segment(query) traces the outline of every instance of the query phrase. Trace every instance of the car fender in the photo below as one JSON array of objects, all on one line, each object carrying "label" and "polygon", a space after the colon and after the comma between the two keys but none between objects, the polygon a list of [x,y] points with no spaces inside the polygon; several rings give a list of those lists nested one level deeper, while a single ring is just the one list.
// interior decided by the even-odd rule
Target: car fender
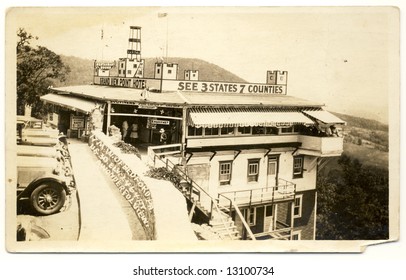
[{"label": "car fender", "polygon": [[42,183],[45,182],[54,182],[61,185],[64,189],[67,195],[71,194],[69,189],[66,185],[65,181],[60,177],[52,175],[48,175],[48,176],[35,179],[18,195],[17,200],[23,197],[29,197],[34,189]]}]

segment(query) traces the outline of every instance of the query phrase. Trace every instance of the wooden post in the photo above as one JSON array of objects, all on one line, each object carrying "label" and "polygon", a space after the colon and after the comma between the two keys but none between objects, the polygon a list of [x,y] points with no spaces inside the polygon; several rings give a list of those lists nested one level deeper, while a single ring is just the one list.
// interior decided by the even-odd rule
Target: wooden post
[{"label": "wooden post", "polygon": [[107,101],[107,122],[106,133],[108,136],[108,128],[110,127],[111,121],[111,101]]},{"label": "wooden post", "polygon": [[187,127],[186,123],[187,117],[187,109],[188,108],[184,107],[182,109],[182,135],[181,144],[182,144],[181,148],[182,158],[184,159],[186,155],[185,153],[186,141],[186,133]]},{"label": "wooden post", "polygon": [[191,222],[192,220],[196,205],[196,201],[194,201],[190,211],[189,214],[189,221]]},{"label": "wooden post", "polygon": [[295,200],[294,198],[292,203],[291,201],[291,223],[290,236],[290,240],[292,240],[293,236],[294,220],[294,212]]}]

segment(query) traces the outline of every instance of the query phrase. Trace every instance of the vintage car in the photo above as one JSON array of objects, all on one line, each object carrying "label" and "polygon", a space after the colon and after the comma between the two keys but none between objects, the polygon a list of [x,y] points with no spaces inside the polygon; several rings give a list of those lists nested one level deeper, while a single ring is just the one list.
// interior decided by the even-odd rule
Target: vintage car
[{"label": "vintage car", "polygon": [[43,120],[25,116],[17,116],[17,144],[35,145],[52,146],[58,144],[58,137],[59,131],[51,127],[46,126],[43,121]]},{"label": "vintage car", "polygon": [[17,146],[17,201],[28,200],[32,210],[42,215],[48,215],[56,213],[64,206],[66,200],[66,196],[71,194],[71,191],[74,186],[74,180],[69,159],[69,155],[63,143],[59,142],[56,147],[19,146]]}]

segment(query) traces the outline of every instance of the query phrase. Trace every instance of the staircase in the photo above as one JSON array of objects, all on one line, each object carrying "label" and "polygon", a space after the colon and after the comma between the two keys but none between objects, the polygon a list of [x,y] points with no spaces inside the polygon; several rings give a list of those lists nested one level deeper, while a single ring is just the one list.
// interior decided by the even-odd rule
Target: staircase
[{"label": "staircase", "polygon": [[[208,219],[208,223],[211,227],[212,231],[216,234],[223,240],[237,240],[242,239],[231,217],[223,211],[219,209],[218,203],[216,202],[217,205],[212,206],[211,212],[201,205],[200,196],[201,192],[193,191],[193,183],[197,184],[192,181],[190,183],[185,180],[179,184],[178,188],[187,199],[194,205],[191,210],[192,212],[194,211],[194,207],[199,209]],[[192,217],[193,213],[190,213],[190,217]],[[187,177],[186,179],[191,179]]]},{"label": "staircase", "polygon": [[[227,209],[219,205],[218,199],[215,199],[202,188],[185,173],[180,166],[174,164],[167,158],[163,159],[154,153],[153,158],[154,166],[158,165],[160,166],[164,165],[167,170],[176,172],[181,178],[181,182],[176,186],[181,193],[193,204],[191,211],[193,211],[198,208],[204,215],[207,219],[208,223],[211,227],[212,231],[216,234],[223,240],[239,240],[241,237],[236,227],[234,222],[230,216],[231,209]],[[211,209],[209,210],[204,207],[201,202],[201,196],[203,196],[211,202]],[[189,214],[190,219],[193,215],[193,212]],[[150,156],[152,151],[148,151]]]},{"label": "staircase", "polygon": [[213,232],[217,233],[223,241],[224,240],[240,240],[241,236],[235,225],[235,224],[231,217],[230,217],[226,214],[220,210],[218,213],[215,209],[212,216],[212,217],[209,223],[209,224],[212,228]]}]

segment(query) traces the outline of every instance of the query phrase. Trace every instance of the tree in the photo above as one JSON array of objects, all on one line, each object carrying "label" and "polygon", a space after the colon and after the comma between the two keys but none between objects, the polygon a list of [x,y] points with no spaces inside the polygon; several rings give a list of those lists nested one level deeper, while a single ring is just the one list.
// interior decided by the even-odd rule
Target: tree
[{"label": "tree", "polygon": [[317,239],[339,240],[380,239],[388,239],[389,217],[388,204],[389,200],[388,193],[388,171],[374,167],[365,167],[356,159],[352,159],[344,154],[338,161],[339,165],[339,169],[333,170],[326,176],[320,175],[317,182],[318,194]]},{"label": "tree", "polygon": [[54,80],[65,81],[66,75],[70,72],[70,68],[62,62],[61,57],[45,47],[39,46],[33,47],[29,44],[33,39],[37,40],[39,38],[33,36],[22,28],[17,31],[18,40],[16,48],[17,60],[17,114],[23,114],[26,105],[32,106],[32,116],[41,117],[48,112],[48,107],[43,105],[40,99],[41,96],[47,93],[48,88],[52,85]]}]

